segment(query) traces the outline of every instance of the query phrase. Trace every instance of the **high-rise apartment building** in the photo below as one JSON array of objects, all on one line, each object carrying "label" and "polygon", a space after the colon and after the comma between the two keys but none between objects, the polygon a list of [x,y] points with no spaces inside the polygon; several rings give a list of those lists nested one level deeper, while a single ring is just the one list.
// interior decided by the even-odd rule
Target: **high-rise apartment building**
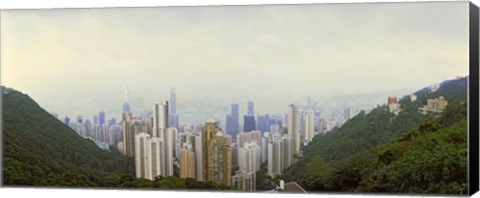
[{"label": "high-rise apartment building", "polygon": [[153,104],[153,125],[152,129],[153,131],[152,136],[155,137],[164,138],[166,129],[167,129],[168,123],[168,101],[160,101]]},{"label": "high-rise apartment building", "polygon": [[175,137],[178,132],[176,128],[168,128],[166,131],[164,139],[165,149],[165,155],[164,153],[165,159],[164,157],[165,171],[162,175],[165,176],[173,176],[174,174],[174,167],[173,169],[174,161],[174,149]]},{"label": "high-rise apartment building", "polygon": [[243,172],[248,173],[250,172],[255,173],[260,170],[261,160],[261,152],[260,147],[256,142],[252,141],[252,142],[245,143],[238,151],[239,157],[240,158],[239,163],[239,170]]},{"label": "high-rise apartment building", "polygon": [[202,131],[202,145],[203,155],[202,159],[203,167],[203,181],[213,181],[219,184],[230,186],[231,182],[231,157],[230,146],[227,138],[225,138],[221,130],[217,125],[217,121],[213,119],[208,119]]},{"label": "high-rise apartment building", "polygon": [[314,137],[315,127],[315,115],[313,110],[307,110],[305,114],[305,145],[312,141],[313,137]]},{"label": "high-rise apartment building", "polygon": [[135,144],[134,142],[135,148],[135,164],[136,178],[147,178],[147,172],[148,166],[147,161],[146,163],[148,153],[147,152],[147,140],[150,136],[145,133],[141,133],[135,136]]},{"label": "high-rise apartment building", "polygon": [[164,167],[162,165],[162,160],[164,152],[163,151],[164,146],[163,144],[163,140],[157,137],[152,137],[146,133],[140,133],[135,136],[135,162],[136,178],[143,178],[153,180],[158,176],[162,175]]},{"label": "high-rise apartment building", "polygon": [[267,159],[268,163],[267,168],[267,173],[271,176],[280,175],[284,169],[288,168],[293,162],[293,144],[292,139],[289,135],[285,135],[282,137],[278,133],[274,134],[271,134],[269,137],[267,152]]},{"label": "high-rise apartment building", "polygon": [[180,150],[180,178],[196,178],[196,166],[195,153],[192,144],[186,143],[185,142]]},{"label": "high-rise apartment building", "polygon": [[239,154],[240,149],[243,148],[246,143],[253,142],[260,147],[261,145],[261,140],[262,136],[261,131],[252,131],[250,132],[240,132],[237,136],[236,148],[237,156],[237,162],[240,163],[242,159],[241,158]]},{"label": "high-rise apartment building", "polygon": [[177,113],[176,90],[173,86],[170,90],[170,94],[169,109],[169,118],[168,127],[174,127],[178,129],[179,127],[179,117]]},{"label": "high-rise apartment building", "polygon": [[297,154],[300,150],[300,137],[299,130],[300,124],[298,107],[296,105],[292,104],[290,106],[289,104],[288,118],[288,122],[287,127],[288,135],[292,137],[293,142],[294,154]]}]

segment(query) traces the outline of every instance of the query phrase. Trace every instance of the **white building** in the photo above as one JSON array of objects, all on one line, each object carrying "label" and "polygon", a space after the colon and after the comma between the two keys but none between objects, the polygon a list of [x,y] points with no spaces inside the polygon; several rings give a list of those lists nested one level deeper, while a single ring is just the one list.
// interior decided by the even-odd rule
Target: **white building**
[{"label": "white building", "polygon": [[243,147],[239,149],[239,153],[238,153],[240,158],[239,163],[239,170],[244,172],[247,173],[251,172],[255,173],[260,170],[261,160],[261,156],[260,147],[255,143],[257,142],[247,142]]},{"label": "white building", "polygon": [[151,136],[146,133],[142,133],[135,135],[135,163],[136,178],[147,178],[147,175],[148,165],[146,161],[147,159],[147,139]]},{"label": "white building", "polygon": [[297,154],[300,150],[300,137],[299,130],[300,124],[299,111],[297,106],[293,104],[292,104],[290,106],[289,104],[288,119],[287,127],[288,135],[292,137],[293,140],[294,154]]},{"label": "white building", "polygon": [[306,145],[310,142],[311,142],[314,136],[315,120],[315,115],[313,111],[314,110],[309,110],[306,112],[305,119],[305,145]]},{"label": "white building", "polygon": [[268,154],[268,144],[270,133],[266,132],[265,132],[262,137],[261,140],[261,163],[263,163],[267,162]]},{"label": "white building", "polygon": [[268,163],[267,168],[267,173],[271,176],[280,175],[284,169],[288,168],[293,162],[293,138],[287,135],[281,136],[278,134],[272,134],[269,139],[268,143],[267,158]]},{"label": "white building", "polygon": [[164,138],[165,144],[165,170],[164,174],[161,175],[166,176],[173,176],[174,172],[173,166],[174,164],[174,157],[173,159],[174,153],[174,148],[175,138],[175,134],[178,134],[178,132],[176,128],[168,128],[166,131],[165,136],[165,140]]},{"label": "white building", "polygon": [[153,104],[153,131],[152,136],[157,137],[164,138],[164,134],[166,129],[167,129],[168,123],[168,101],[159,101]]}]

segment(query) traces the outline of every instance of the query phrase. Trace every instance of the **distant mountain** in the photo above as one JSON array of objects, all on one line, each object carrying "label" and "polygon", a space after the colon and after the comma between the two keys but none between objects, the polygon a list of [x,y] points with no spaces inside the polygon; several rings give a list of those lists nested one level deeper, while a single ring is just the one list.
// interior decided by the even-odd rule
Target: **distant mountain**
[{"label": "distant mountain", "polygon": [[[386,105],[379,106],[367,114],[363,112],[348,121],[340,128],[335,129],[325,135],[316,136],[310,144],[303,148],[304,154],[297,162],[284,171],[282,178],[288,181],[296,181],[311,191],[349,191],[372,192],[457,193],[466,193],[466,175],[462,174],[466,171],[466,155],[457,152],[464,152],[466,148],[466,109],[468,77],[463,77],[441,83],[439,89],[424,88],[414,93],[418,99],[412,102],[410,96],[404,96],[399,101],[402,110],[397,116],[389,112]],[[441,115],[435,114],[424,115],[418,112],[418,108],[426,104],[428,99],[432,99],[442,96],[448,100],[447,109]],[[452,165],[444,167],[446,175],[442,178],[438,178],[438,169],[439,163],[444,163],[441,158],[446,150],[455,156],[450,157]],[[418,178],[409,180],[405,174],[414,174],[416,168],[425,171],[424,175],[424,179]],[[423,156],[416,152],[406,150],[415,150],[425,152]],[[385,157],[391,161],[385,162]],[[459,173],[453,175],[453,170]],[[406,161],[411,163],[408,167]],[[397,175],[388,175],[392,173]]]}]

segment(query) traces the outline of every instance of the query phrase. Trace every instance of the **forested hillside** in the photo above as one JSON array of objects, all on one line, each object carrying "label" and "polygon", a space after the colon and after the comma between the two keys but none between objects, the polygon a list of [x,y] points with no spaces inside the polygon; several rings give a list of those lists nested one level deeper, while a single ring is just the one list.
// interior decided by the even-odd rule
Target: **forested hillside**
[{"label": "forested hillside", "polygon": [[[396,116],[388,111],[386,106],[379,106],[367,114],[363,112],[350,120],[340,128],[335,129],[323,136],[318,136],[307,146],[303,148],[304,156],[286,170],[281,177],[288,181],[297,181],[311,191],[405,192],[416,193],[466,193],[466,159],[466,143],[467,131],[466,124],[467,106],[466,102],[467,94],[467,77],[444,82],[437,91],[433,92],[426,88],[414,93],[418,98],[413,103],[408,95],[399,100],[403,110]],[[436,98],[440,96],[445,97],[449,102],[447,108],[441,115],[434,113],[424,115],[417,112],[418,108],[426,104],[426,100]]]}]

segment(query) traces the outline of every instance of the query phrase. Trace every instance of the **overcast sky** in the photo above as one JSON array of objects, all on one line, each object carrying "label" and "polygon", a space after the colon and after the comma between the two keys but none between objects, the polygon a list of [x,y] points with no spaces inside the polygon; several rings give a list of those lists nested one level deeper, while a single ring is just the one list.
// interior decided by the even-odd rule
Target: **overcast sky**
[{"label": "overcast sky", "polygon": [[[72,96],[79,97],[123,89],[126,84],[146,97],[160,92],[166,96],[173,85],[186,97],[194,97],[199,93],[222,93],[226,91],[248,95],[277,90],[326,95],[365,93],[378,91],[419,88],[447,79],[468,75],[468,2],[439,2],[433,3],[328,4],[308,5],[187,7],[30,10],[1,11],[1,48],[2,84],[24,92],[41,102]],[[118,91],[117,97],[122,97],[124,92]]]}]

